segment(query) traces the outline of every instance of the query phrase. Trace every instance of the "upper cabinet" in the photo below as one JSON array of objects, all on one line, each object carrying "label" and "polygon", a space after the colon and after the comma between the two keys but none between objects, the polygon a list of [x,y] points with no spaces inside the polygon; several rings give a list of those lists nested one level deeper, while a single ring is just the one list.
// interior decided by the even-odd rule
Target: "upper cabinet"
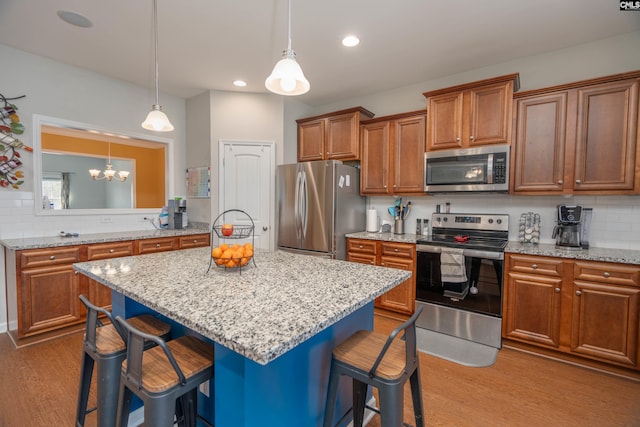
[{"label": "upper cabinet", "polygon": [[427,100],[428,121],[427,126],[427,151],[446,149],[453,149],[504,143],[510,143],[512,122],[512,103],[513,93],[519,89],[519,75],[517,73],[448,88],[423,93]]},{"label": "upper cabinet", "polygon": [[424,194],[424,164],[426,111],[417,111],[398,115],[382,117],[362,122],[361,131],[361,195]]},{"label": "upper cabinet", "polygon": [[525,92],[515,95],[514,113],[516,117],[514,131],[511,186],[514,193],[523,194],[638,194],[640,189],[640,157],[637,147],[639,136],[638,123],[639,119],[638,104],[640,81],[640,72],[633,72],[559,86]]},{"label": "upper cabinet", "polygon": [[341,160],[359,160],[360,156],[359,147],[359,129],[361,120],[374,117],[373,113],[361,107],[356,107],[324,115],[300,119],[296,120],[298,127],[298,162],[334,159]]}]

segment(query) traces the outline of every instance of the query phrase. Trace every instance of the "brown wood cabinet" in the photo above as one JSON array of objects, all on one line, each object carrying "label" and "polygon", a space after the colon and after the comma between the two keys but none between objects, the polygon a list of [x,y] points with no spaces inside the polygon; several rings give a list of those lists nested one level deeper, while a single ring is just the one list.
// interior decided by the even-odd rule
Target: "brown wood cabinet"
[{"label": "brown wood cabinet", "polygon": [[512,112],[512,94],[519,89],[519,77],[517,73],[423,93],[427,100],[428,119],[427,124],[427,151],[446,149],[463,148],[511,142]]},{"label": "brown wood cabinet", "polygon": [[209,245],[210,233],[204,233],[195,235],[80,245],[21,250],[5,250],[6,279],[7,289],[7,311],[10,336],[16,344],[28,343],[57,336],[61,334],[80,329],[86,318],[86,310],[78,298],[80,294],[84,294],[95,304],[107,309],[111,309],[111,290],[97,282],[75,272],[72,267],[73,263],[141,254],[174,249]]},{"label": "brown wood cabinet", "polygon": [[640,72],[633,72],[515,94],[514,114],[516,118],[515,123],[512,162],[511,187],[514,193],[531,194],[640,194],[640,154],[637,145],[638,138]]},{"label": "brown wood cabinet", "polygon": [[413,314],[415,307],[415,274],[416,252],[415,244],[347,238],[347,261],[407,270],[413,273],[411,277],[401,284],[376,299],[374,306],[403,314]]},{"label": "brown wood cabinet", "polygon": [[640,369],[638,357],[639,348],[640,296],[640,267],[630,265],[513,254],[506,254],[506,278],[504,301],[503,338],[517,341],[583,358],[636,370]]},{"label": "brown wood cabinet", "polygon": [[310,117],[296,120],[298,127],[298,162],[329,159],[346,160],[359,160],[359,131],[361,119],[370,118],[375,115],[362,107],[355,107],[350,109],[343,110],[319,116]]},{"label": "brown wood cabinet", "polygon": [[426,111],[418,111],[408,113],[362,121],[360,136],[361,140],[361,195],[424,194],[424,164],[426,121]]}]

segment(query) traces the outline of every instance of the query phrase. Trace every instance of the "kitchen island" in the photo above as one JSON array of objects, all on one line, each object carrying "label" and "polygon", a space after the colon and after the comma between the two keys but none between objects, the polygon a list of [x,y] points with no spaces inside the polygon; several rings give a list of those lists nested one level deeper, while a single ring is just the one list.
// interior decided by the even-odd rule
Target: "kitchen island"
[{"label": "kitchen island", "polygon": [[[331,352],[334,346],[359,329],[373,329],[373,300],[408,278],[411,273],[406,271],[319,258],[282,252],[257,251],[255,261],[239,271],[213,267],[208,273],[209,247],[73,264],[75,270],[113,289],[113,311],[126,317],[145,312],[156,312],[175,323],[174,331],[199,334],[215,343],[215,377],[212,389],[213,399],[201,398],[200,413],[217,427],[234,426],[316,426],[322,423]],[[346,395],[337,414],[344,413],[350,404],[350,398]]]}]

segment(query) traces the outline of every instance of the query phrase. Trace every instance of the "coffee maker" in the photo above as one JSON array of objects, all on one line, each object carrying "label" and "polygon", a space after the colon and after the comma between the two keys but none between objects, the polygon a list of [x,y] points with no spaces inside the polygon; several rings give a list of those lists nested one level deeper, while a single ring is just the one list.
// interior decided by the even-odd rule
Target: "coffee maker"
[{"label": "coffee maker", "polygon": [[186,201],[185,199],[169,199],[168,202],[168,212],[169,216],[168,227],[170,229],[181,229],[186,228],[187,224]]},{"label": "coffee maker", "polygon": [[557,205],[557,224],[554,228],[552,238],[556,238],[556,247],[570,249],[587,249],[589,246],[589,230],[591,222],[592,208],[587,208],[577,205]]}]

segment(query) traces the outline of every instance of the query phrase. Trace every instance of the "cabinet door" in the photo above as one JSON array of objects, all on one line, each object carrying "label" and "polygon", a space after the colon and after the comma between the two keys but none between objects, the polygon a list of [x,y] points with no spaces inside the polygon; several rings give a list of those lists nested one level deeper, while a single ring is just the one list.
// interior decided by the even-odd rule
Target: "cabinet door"
[{"label": "cabinet door", "polygon": [[462,135],[463,92],[457,92],[433,96],[428,99],[427,151],[442,149],[460,148],[463,146]]},{"label": "cabinet door", "polygon": [[575,192],[601,190],[628,192],[640,191],[640,177],[636,177],[636,170],[640,170],[640,162],[637,158],[638,122],[638,80],[627,80],[577,89],[578,112],[576,142],[574,181],[573,188]]},{"label": "cabinet door", "polygon": [[640,288],[635,287],[615,286],[589,282],[575,281],[573,288],[574,293],[571,336],[571,352],[597,359],[610,362],[629,367],[638,367],[638,333],[640,298]]},{"label": "cabinet door", "polygon": [[404,194],[419,193],[424,194],[424,157],[426,148],[425,143],[426,130],[425,127],[426,121],[425,116],[421,115],[420,116],[397,120],[394,124],[394,144],[393,189],[394,193]]},{"label": "cabinet door", "polygon": [[560,345],[561,305],[562,278],[556,278],[538,275],[529,275],[513,273],[508,273],[505,294],[505,316],[503,324],[503,337],[545,346],[558,349]]},{"label": "cabinet door", "polygon": [[516,115],[517,119],[513,147],[512,188],[514,192],[562,192],[564,187],[565,139],[567,104],[567,92],[555,93],[518,99],[516,105]]},{"label": "cabinet door", "polygon": [[390,161],[390,130],[391,126],[389,121],[367,124],[362,126],[361,181],[361,194],[367,194],[371,195],[380,194],[391,194],[389,179],[390,175],[389,169]]},{"label": "cabinet door", "polygon": [[469,112],[464,114],[469,117],[468,138],[468,142],[463,139],[463,144],[468,144],[470,146],[479,146],[491,144],[506,143],[510,143],[511,129],[512,124],[510,120],[512,104],[513,82],[506,82],[469,90]]},{"label": "cabinet door", "polygon": [[[401,284],[382,295],[376,300],[377,306],[394,311],[409,314],[413,314],[414,310],[415,296],[415,280],[413,276]],[[383,256],[382,255],[380,265],[386,267],[407,270],[415,273],[414,261],[411,259]]]},{"label": "cabinet door", "polygon": [[301,161],[323,160],[325,134],[325,120],[322,119],[315,120],[298,124],[298,161],[303,162]]},{"label": "cabinet door", "polygon": [[327,118],[327,130],[325,146],[326,151],[325,156],[326,159],[351,160],[355,160],[359,159],[359,113],[348,113]]},{"label": "cabinet door", "polygon": [[21,311],[19,318],[18,332],[19,338],[82,322],[80,306],[81,304],[78,298],[79,290],[79,279],[71,265],[36,268],[21,271],[21,277],[22,286],[19,304]]}]

